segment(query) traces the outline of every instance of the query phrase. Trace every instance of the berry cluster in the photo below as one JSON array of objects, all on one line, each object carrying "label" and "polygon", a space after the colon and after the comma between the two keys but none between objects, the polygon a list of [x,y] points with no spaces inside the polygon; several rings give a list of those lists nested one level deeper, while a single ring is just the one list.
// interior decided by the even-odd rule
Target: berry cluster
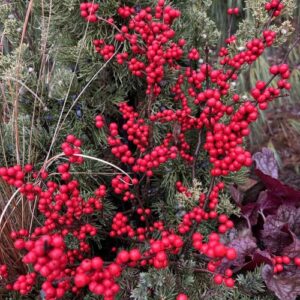
[{"label": "berry cluster", "polygon": [[[118,54],[117,58],[117,62],[121,64],[127,61],[129,70],[136,76],[145,76],[147,81],[148,86],[147,93],[159,94],[161,90],[159,84],[163,78],[165,73],[164,66],[166,64],[173,66],[174,62],[182,57],[183,52],[182,48],[185,43],[182,39],[177,43],[169,41],[174,37],[175,32],[171,27],[174,20],[180,16],[180,11],[175,9],[170,6],[165,6],[165,1],[158,1],[157,5],[153,11],[151,7],[147,7],[138,12],[132,7],[125,6],[119,8],[117,12],[122,18],[127,19],[131,17],[127,25],[123,25],[115,36],[115,40],[122,43],[126,41],[130,44],[130,49],[131,53],[125,52]],[[99,49],[98,40],[94,41],[96,49],[106,60],[110,58],[112,54],[111,45],[105,46]],[[88,22],[91,17],[83,15]],[[97,21],[97,17],[93,15],[93,20]],[[142,43],[146,46],[141,46]]]},{"label": "berry cluster", "polygon": [[133,185],[137,185],[138,183],[138,179],[134,178],[131,181],[130,177],[126,176],[127,175],[121,176],[123,175],[118,175],[112,179],[111,184],[112,188],[114,189],[114,193],[119,194],[125,193],[124,198],[123,196],[123,201],[133,200],[135,197],[133,193],[129,192],[130,186]]},{"label": "berry cluster", "polygon": [[[69,286],[65,284],[63,285],[59,285],[55,289],[52,283],[55,280],[64,281],[63,279],[65,276],[65,268],[67,264],[68,260],[67,255],[65,251],[66,246],[62,237],[58,235],[44,235],[35,241],[28,241],[21,245],[21,243],[16,243],[21,240],[16,240],[15,246],[19,249],[25,248],[28,252],[23,258],[23,262],[26,264],[32,264],[34,269],[36,273],[32,273],[30,279],[35,278],[37,272],[43,277],[48,278],[44,283],[43,287],[48,284],[49,288],[43,289],[45,293],[47,298],[58,298],[63,296]],[[64,285],[66,289],[62,289]],[[15,284],[19,283],[17,281]]]},{"label": "berry cluster", "polygon": [[99,8],[99,4],[89,2],[85,2],[80,4],[80,13],[81,17],[82,17],[88,22],[94,23],[98,21],[98,19],[96,15],[96,11],[97,12]]},{"label": "berry cluster", "polygon": [[140,118],[136,120],[137,116],[138,118],[138,113],[134,112],[134,109],[126,103],[121,103],[119,106],[120,111],[123,115],[123,118],[128,121],[123,125],[123,129],[126,130],[128,136],[128,140],[130,141],[137,146],[140,151],[141,152],[145,152],[148,146],[149,138],[149,126],[145,124],[145,120]]},{"label": "berry cluster", "polygon": [[34,273],[29,273],[25,275],[20,275],[12,285],[9,284],[5,287],[9,290],[18,291],[21,295],[25,295],[29,293],[34,285],[36,280],[36,274]]},{"label": "berry cluster", "polygon": [[197,49],[193,48],[189,51],[188,56],[188,57],[191,61],[192,60],[198,61],[200,57],[200,55]]},{"label": "berry cluster", "polygon": [[95,47],[95,49],[99,54],[103,56],[104,60],[108,60],[114,55],[115,49],[114,45],[105,44],[105,41],[102,39],[98,39],[100,40],[94,40],[93,43]]},{"label": "berry cluster", "polygon": [[[211,233],[208,238],[208,243],[203,243],[203,236],[197,232],[192,235],[194,249],[195,247],[199,252],[204,254],[211,259],[208,265],[208,270],[212,272],[216,272],[217,268],[221,263],[221,259],[225,257],[229,260],[236,260],[237,256],[236,250],[233,248],[229,248],[223,245],[220,241],[220,236],[215,233]],[[229,287],[234,287],[234,281],[231,277],[233,274],[232,270],[228,269],[225,272],[226,279],[225,280],[225,285]],[[217,284],[222,284],[224,276],[220,274],[216,274],[214,277],[214,282]]]},{"label": "berry cluster", "polygon": [[117,278],[121,275],[121,268],[117,263],[112,263],[106,267],[104,267],[103,260],[99,257],[95,257],[91,259],[84,259],[75,271],[74,282],[76,288],[73,288],[74,292],[87,286],[92,293],[96,295],[103,295],[105,300],[110,300],[114,299],[119,290],[119,285],[115,282]]},{"label": "berry cluster", "polygon": [[[140,215],[140,219],[141,221],[145,221],[147,216],[151,215],[151,209],[147,208],[146,209],[140,208],[137,209],[137,214]],[[142,233],[144,232],[139,232]]]},{"label": "berry cluster", "polygon": [[273,265],[274,263],[274,267],[273,269],[274,273],[279,273],[283,272],[284,268],[284,265],[289,265],[293,264],[299,267],[300,267],[300,257],[295,257],[293,261],[289,256],[274,256],[272,259]]},{"label": "berry cluster", "polygon": [[272,16],[276,17],[280,15],[283,8],[284,8],[284,3],[283,5],[282,0],[271,0],[265,4],[265,8],[267,11],[272,13]]},{"label": "berry cluster", "polygon": [[278,75],[282,78],[277,82],[277,88],[271,87],[267,87],[266,83],[262,81],[258,81],[255,88],[251,90],[251,94],[253,97],[258,103],[261,110],[265,110],[268,106],[268,102],[272,101],[272,100],[280,95],[280,90],[283,89],[289,90],[291,87],[290,83],[286,80],[290,78],[290,73],[288,65],[284,64],[278,66],[276,65],[270,67],[270,73],[274,75],[274,77]]},{"label": "berry cluster", "polygon": [[188,188],[184,186],[182,182],[181,181],[177,181],[176,184],[176,188],[178,192],[183,193],[188,197],[191,197],[192,194],[189,191],[188,193]]},{"label": "berry cluster", "polygon": [[214,176],[226,175],[232,172],[240,170],[242,166],[250,166],[252,162],[250,153],[242,148],[243,138],[250,134],[249,126],[257,117],[257,110],[251,102],[247,102],[240,107],[240,109],[231,118],[231,122],[227,126],[219,123],[213,126],[213,130],[208,132],[206,138],[206,143],[204,147],[209,153],[211,162],[214,166],[210,173]]},{"label": "berry cluster", "polygon": [[111,151],[116,157],[121,159],[122,163],[126,163],[130,165],[134,164],[135,160],[135,159],[132,154],[132,153],[129,149],[128,145],[122,142],[121,138],[117,137],[118,135],[118,127],[117,123],[112,122],[109,126],[110,134],[107,139],[108,143],[111,147]]},{"label": "berry cluster", "polygon": [[157,146],[148,154],[147,154],[142,157],[137,159],[135,164],[132,168],[133,171],[137,173],[145,173],[149,177],[153,176],[153,172],[152,170],[153,168],[157,168],[168,160],[170,159],[174,159],[177,157],[178,147],[174,146],[169,147],[169,142],[170,142],[169,138],[166,138],[161,146]]},{"label": "berry cluster", "polygon": [[133,228],[129,225],[127,225],[128,221],[128,217],[119,212],[114,216],[111,228],[110,235],[111,237],[124,235],[125,234],[129,236],[129,237],[133,237],[135,236],[135,232]]},{"label": "berry cluster", "polygon": [[146,252],[145,255],[149,254],[151,258],[149,260],[149,264],[153,265],[156,269],[160,269],[165,268],[168,266],[168,252],[172,253],[173,254],[178,254],[183,245],[184,244],[182,239],[179,235],[173,234],[167,231],[163,231],[162,234],[162,239],[160,240],[150,240],[150,248],[149,252]]},{"label": "berry cluster", "polygon": [[231,7],[233,8],[228,8],[227,13],[229,15],[238,15],[239,13],[240,12],[238,7]]},{"label": "berry cluster", "polygon": [[81,152],[80,148],[82,144],[82,142],[73,135],[68,135],[64,143],[62,143],[61,147],[64,153],[69,159],[70,163],[76,163],[80,164],[83,162],[83,158],[79,156],[76,156],[76,154],[81,154]]}]

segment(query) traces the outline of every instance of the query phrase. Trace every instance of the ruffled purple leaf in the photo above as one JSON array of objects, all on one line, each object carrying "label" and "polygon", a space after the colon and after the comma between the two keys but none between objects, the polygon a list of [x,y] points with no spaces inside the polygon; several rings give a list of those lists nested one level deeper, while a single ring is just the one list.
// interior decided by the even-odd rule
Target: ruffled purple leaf
[{"label": "ruffled purple leaf", "polygon": [[290,266],[286,267],[284,271],[278,274],[274,274],[273,270],[273,266],[269,265],[265,265],[262,270],[262,276],[268,289],[274,292],[277,297],[281,300],[295,300],[300,294],[300,269],[294,266]]},{"label": "ruffled purple leaf", "polygon": [[263,147],[261,152],[256,152],[252,157],[256,164],[257,169],[258,169],[265,174],[277,179],[278,177],[278,166],[274,153],[271,149]]}]

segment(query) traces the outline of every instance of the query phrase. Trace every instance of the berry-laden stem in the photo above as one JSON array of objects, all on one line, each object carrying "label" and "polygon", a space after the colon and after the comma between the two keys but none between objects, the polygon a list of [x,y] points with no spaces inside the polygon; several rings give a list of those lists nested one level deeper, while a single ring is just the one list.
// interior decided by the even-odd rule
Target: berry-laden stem
[{"label": "berry-laden stem", "polygon": [[209,197],[215,184],[215,177],[212,177],[210,181],[210,183],[208,191],[206,195],[205,202],[203,207],[204,211],[206,211],[209,201]]},{"label": "berry-laden stem", "polygon": [[[272,12],[270,16],[270,17],[266,23],[263,27],[263,29],[269,28],[269,27],[271,23],[277,8],[274,8],[272,11]],[[283,0],[279,0],[279,2],[277,6],[278,7],[282,1]]]},{"label": "berry-laden stem", "polygon": [[[194,234],[197,228],[198,225],[195,221],[190,231],[187,238],[186,238],[184,247],[182,249],[181,254],[185,254],[190,248],[193,234]],[[215,184],[215,177],[212,177],[210,181],[208,192],[207,192],[203,209],[206,210],[207,204],[208,206],[209,198],[209,197]]]}]

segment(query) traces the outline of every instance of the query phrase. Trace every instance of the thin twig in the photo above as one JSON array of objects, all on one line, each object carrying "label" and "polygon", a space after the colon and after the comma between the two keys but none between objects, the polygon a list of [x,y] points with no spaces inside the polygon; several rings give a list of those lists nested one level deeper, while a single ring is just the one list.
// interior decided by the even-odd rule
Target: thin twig
[{"label": "thin twig", "polygon": [[193,156],[192,173],[192,184],[194,180],[195,179],[196,167],[197,159],[201,148],[202,140],[202,130],[199,130],[198,137],[197,145]]},{"label": "thin twig", "polygon": [[212,176],[210,182],[209,188],[207,193],[206,196],[203,208],[204,210],[204,212],[207,208],[208,203],[209,201],[209,197],[215,184],[215,178],[216,177]]}]

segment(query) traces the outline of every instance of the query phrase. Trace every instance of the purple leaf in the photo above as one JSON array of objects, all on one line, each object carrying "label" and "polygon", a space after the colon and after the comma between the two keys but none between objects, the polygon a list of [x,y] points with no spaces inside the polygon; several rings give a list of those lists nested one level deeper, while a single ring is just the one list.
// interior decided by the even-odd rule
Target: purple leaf
[{"label": "purple leaf", "polygon": [[257,224],[258,212],[258,207],[257,203],[249,203],[241,208],[241,212],[243,216],[247,221],[249,229],[252,226]]},{"label": "purple leaf", "polygon": [[281,300],[295,300],[300,294],[300,269],[296,267],[292,266],[285,267],[285,270],[281,273],[274,275],[273,266],[269,265],[265,265],[262,270],[262,276],[268,288],[275,293],[277,297]]},{"label": "purple leaf", "polygon": [[290,234],[292,235],[293,241],[290,245],[285,248],[284,249],[282,253],[283,257],[285,255],[292,259],[300,256],[300,241],[296,236],[295,234],[291,233]]},{"label": "purple leaf", "polygon": [[285,223],[280,221],[277,216],[276,216],[271,215],[266,218],[263,229],[261,232],[261,241],[262,239],[264,245],[268,250],[271,253],[280,255],[280,254],[284,248],[292,242],[292,240],[288,232],[286,232],[285,227]]},{"label": "purple leaf", "polygon": [[251,260],[246,264],[244,265],[243,269],[248,270],[253,270],[258,266],[262,265],[263,264],[268,264],[272,265],[272,258],[269,252],[267,251],[263,251],[257,248],[251,257]]},{"label": "purple leaf", "polygon": [[264,173],[257,169],[256,168],[256,173],[266,187],[268,191],[268,195],[270,196],[269,202],[271,199],[273,203],[277,205],[286,204],[295,205],[296,207],[300,207],[300,191],[295,190],[289,186],[285,185],[278,180],[269,176],[264,174]]},{"label": "purple leaf", "polygon": [[229,187],[229,191],[230,193],[232,198],[237,205],[240,206],[242,202],[243,196],[242,192],[236,187],[234,185],[230,185]]},{"label": "purple leaf", "polygon": [[243,265],[245,262],[245,257],[251,255],[257,247],[256,241],[254,237],[253,237],[250,232],[249,235],[242,237],[237,238],[232,241],[229,243],[229,247],[232,247],[236,249],[237,253],[237,257],[233,262],[232,260],[233,265],[238,266]]},{"label": "purple leaf", "polygon": [[291,231],[297,235],[299,235],[300,233],[300,208],[296,208],[293,206],[283,205],[279,207],[277,214],[278,218],[278,221],[282,222],[284,224],[288,224]]},{"label": "purple leaf", "polygon": [[293,241],[292,235],[289,233],[291,232],[295,233],[297,236],[300,232],[300,208],[297,209],[293,206],[283,205],[278,208],[276,215],[270,215],[266,217],[265,221],[261,235],[265,247],[275,254],[276,253],[280,254],[284,248],[291,244]]},{"label": "purple leaf", "polygon": [[252,157],[254,161],[255,159],[257,169],[258,169],[265,174],[277,179],[278,177],[278,166],[275,157],[274,152],[268,148],[263,147],[261,152],[256,152]]}]

